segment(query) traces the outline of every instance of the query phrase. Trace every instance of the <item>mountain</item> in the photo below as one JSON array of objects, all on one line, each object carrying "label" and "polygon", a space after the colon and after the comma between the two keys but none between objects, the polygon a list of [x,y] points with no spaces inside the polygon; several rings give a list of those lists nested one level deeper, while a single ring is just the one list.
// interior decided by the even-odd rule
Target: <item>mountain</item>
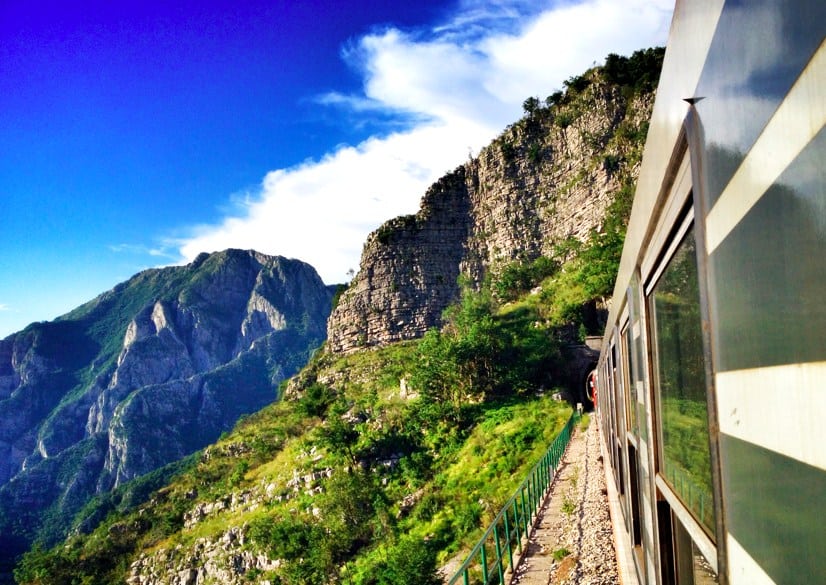
[{"label": "mountain", "polygon": [[641,159],[662,54],[661,50],[638,51],[631,59],[611,55],[604,66],[566,80],[566,91],[553,94],[543,103],[532,97],[523,104],[527,114],[473,158],[438,181],[424,194],[418,214],[391,219],[368,237],[357,274],[330,317],[327,348],[335,352],[347,352],[401,340],[421,337],[428,328],[440,325],[443,310],[458,298],[460,274],[479,284],[487,274],[500,274],[509,264],[554,256],[558,247],[572,239],[584,243],[593,232],[605,232],[606,213],[619,196],[629,203]]},{"label": "mountain", "polygon": [[89,499],[182,458],[207,445],[232,428],[242,415],[255,412],[277,398],[278,384],[296,372],[323,342],[333,294],[310,265],[295,260],[268,256],[251,251],[230,250],[209,255],[203,253],[189,265],[144,271],[55,321],[36,323],[0,342],[0,550],[17,552],[35,538],[51,543],[63,537],[72,526],[75,515]]},{"label": "mountain", "polygon": [[627,58],[611,55],[605,63],[569,80],[545,101],[526,99],[524,116],[475,157],[434,184],[424,196],[419,213],[390,220],[367,238],[359,271],[328,320],[328,342],[284,388],[283,398],[239,422],[233,430],[154,481],[131,480],[85,508],[86,526],[52,550],[30,550],[16,570],[20,583],[54,584],[70,582],[195,585],[201,583],[293,585],[315,583],[367,585],[440,582],[437,568],[461,559],[553,438],[572,410],[558,397],[567,391],[558,372],[566,366],[562,351],[580,336],[600,327],[594,314],[612,287],[664,51],[650,48]]}]

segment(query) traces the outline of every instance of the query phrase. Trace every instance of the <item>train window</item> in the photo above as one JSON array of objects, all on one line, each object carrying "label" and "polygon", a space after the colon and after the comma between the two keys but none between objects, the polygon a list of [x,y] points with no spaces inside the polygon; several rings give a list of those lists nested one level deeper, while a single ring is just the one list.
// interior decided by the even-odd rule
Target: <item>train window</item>
[{"label": "train window", "polygon": [[659,540],[660,571],[663,585],[677,585],[675,561],[674,541],[672,537],[673,531],[671,510],[668,504],[665,500],[657,500],[656,505],[657,524]]},{"label": "train window", "polygon": [[633,549],[638,571],[642,576],[645,564],[642,543],[641,511],[642,507],[642,493],[639,487],[639,481],[637,451],[629,442],[628,446],[629,456],[629,478],[631,513],[631,531]]},{"label": "train window", "polygon": [[640,302],[641,289],[639,277],[636,273],[632,276],[627,295],[629,310],[629,318],[630,348],[629,355],[631,382],[632,405],[634,409],[634,419],[637,424],[633,430],[642,442],[648,441],[647,420],[644,403],[646,396],[644,372],[645,366],[643,359],[643,342],[642,333],[643,329]]},{"label": "train window", "polygon": [[636,383],[631,379],[630,364],[633,358],[631,353],[634,348],[633,342],[631,336],[631,328],[627,326],[623,334],[622,350],[622,354],[624,358],[623,365],[623,379],[625,390],[627,426],[628,430],[635,436],[638,434],[637,409],[638,409]]},{"label": "train window", "polygon": [[710,459],[706,383],[702,342],[698,276],[693,225],[690,225],[660,274],[649,297],[655,356],[655,377],[658,401],[661,444],[658,450],[661,474],[676,495],[713,538],[715,526]]},{"label": "train window", "polygon": [[676,575],[676,585],[710,585],[718,583],[718,578],[711,565],[702,555],[686,530],[677,518],[672,515],[673,537],[674,568]]}]

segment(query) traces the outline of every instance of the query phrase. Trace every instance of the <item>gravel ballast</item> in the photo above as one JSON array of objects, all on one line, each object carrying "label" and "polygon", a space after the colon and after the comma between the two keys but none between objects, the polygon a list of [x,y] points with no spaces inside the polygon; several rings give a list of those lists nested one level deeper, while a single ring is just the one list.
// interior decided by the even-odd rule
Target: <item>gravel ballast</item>
[{"label": "gravel ballast", "polygon": [[551,490],[539,514],[525,553],[510,583],[521,585],[611,585],[619,583],[616,557],[597,427],[593,419],[586,431],[577,430],[571,441]]}]

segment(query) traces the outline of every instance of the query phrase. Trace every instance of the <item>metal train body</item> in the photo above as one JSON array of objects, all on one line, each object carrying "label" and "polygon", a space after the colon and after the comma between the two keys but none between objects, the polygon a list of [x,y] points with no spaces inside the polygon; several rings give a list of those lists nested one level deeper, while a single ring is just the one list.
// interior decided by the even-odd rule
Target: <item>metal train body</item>
[{"label": "metal train body", "polygon": [[690,0],[677,2],[633,208],[597,371],[597,405],[623,584],[719,583],[737,585],[826,583],[826,131],[826,3],[822,0]]}]

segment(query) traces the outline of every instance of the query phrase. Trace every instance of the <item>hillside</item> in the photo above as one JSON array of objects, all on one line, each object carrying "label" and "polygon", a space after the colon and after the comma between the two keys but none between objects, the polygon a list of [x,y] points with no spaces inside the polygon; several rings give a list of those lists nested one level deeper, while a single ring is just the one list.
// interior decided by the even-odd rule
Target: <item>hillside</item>
[{"label": "hillside", "polygon": [[565,347],[599,326],[598,314],[614,278],[662,51],[649,49],[628,59],[613,56],[602,66],[566,81],[566,89],[545,100],[526,99],[526,114],[475,159],[436,183],[425,196],[419,214],[389,221],[367,239],[359,271],[328,322],[329,342],[283,389],[283,399],[246,418],[220,440],[168,470],[169,482],[159,489],[147,479],[128,482],[92,501],[79,517],[103,520],[87,523],[63,545],[51,551],[36,549],[25,556],[16,573],[20,583],[250,583],[288,584],[331,583],[375,584],[440,582],[438,568],[468,548],[572,412],[564,400]]},{"label": "hillside", "polygon": [[201,256],[190,265],[145,271],[53,322],[36,323],[0,342],[0,508],[0,547],[4,556],[22,549],[35,538],[48,544],[59,541],[77,521],[75,515],[91,498],[184,457],[216,440],[222,432],[230,430],[242,414],[254,412],[275,399],[279,382],[297,371],[324,339],[332,294],[311,267],[298,261],[235,250]]}]

